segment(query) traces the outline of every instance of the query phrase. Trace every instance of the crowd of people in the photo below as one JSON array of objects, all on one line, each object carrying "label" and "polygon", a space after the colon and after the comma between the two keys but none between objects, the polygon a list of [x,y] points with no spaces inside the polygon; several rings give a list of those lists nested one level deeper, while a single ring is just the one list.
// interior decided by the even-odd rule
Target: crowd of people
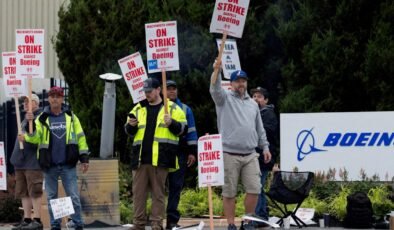
[{"label": "crowd of people", "polygon": [[[148,223],[146,206],[149,195],[152,199],[152,206],[149,220],[153,230],[163,230],[163,221],[166,217],[166,229],[176,228],[181,217],[178,208],[187,168],[195,166],[197,154],[197,141],[198,137],[192,109],[178,98],[177,82],[169,79],[164,86],[155,78],[148,78],[144,83],[143,90],[147,99],[132,107],[124,126],[125,132],[133,141],[131,156],[133,207],[133,230],[143,230]],[[41,199],[44,187],[47,196],[51,230],[61,229],[61,219],[54,219],[49,200],[58,198],[58,178],[61,179],[66,195],[71,197],[75,213],[71,216],[75,229],[83,229],[82,209],[77,186],[77,163],[80,162],[81,171],[85,173],[89,167],[89,150],[84,132],[78,117],[70,110],[63,105],[64,93],[62,88],[52,87],[48,93],[49,106],[40,109],[38,96],[33,94],[31,99],[24,97],[25,118],[22,123],[23,133],[18,135],[11,160],[15,168],[16,182],[16,197],[21,199],[24,212],[23,220],[12,229],[44,229],[40,217]],[[278,132],[278,122],[273,105],[269,105],[269,92],[260,86],[247,92],[248,76],[245,71],[236,70],[230,76],[231,90],[227,90],[222,87],[220,77],[212,81],[209,90],[216,108],[218,132],[222,135],[224,170],[224,183],[222,187],[223,207],[229,230],[236,230],[235,219],[235,201],[238,183],[240,179],[246,194],[244,202],[245,213],[254,214],[263,219],[268,220],[268,210],[263,188],[269,171],[274,167]],[[262,223],[248,222],[242,228],[251,229],[266,226]],[[168,98],[162,96],[162,86],[167,88]],[[33,132],[28,132],[28,122],[33,122]],[[215,62],[214,69],[220,68],[220,62]],[[26,110],[31,102],[33,111]],[[166,203],[166,186],[168,186],[167,208]],[[19,141],[24,144],[23,150],[19,146]],[[31,212],[33,207],[33,219]]]}]

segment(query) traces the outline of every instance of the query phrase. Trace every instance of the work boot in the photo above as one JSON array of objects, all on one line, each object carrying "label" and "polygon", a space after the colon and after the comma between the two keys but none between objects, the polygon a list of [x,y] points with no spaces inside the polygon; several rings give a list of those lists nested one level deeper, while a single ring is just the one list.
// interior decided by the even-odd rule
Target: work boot
[{"label": "work boot", "polygon": [[43,225],[40,223],[34,220],[32,222],[25,226],[21,227],[21,230],[43,230]]},{"label": "work boot", "polygon": [[29,223],[24,220],[22,220],[19,224],[15,225],[12,229],[11,227],[11,230],[21,230],[21,228],[28,225]]}]

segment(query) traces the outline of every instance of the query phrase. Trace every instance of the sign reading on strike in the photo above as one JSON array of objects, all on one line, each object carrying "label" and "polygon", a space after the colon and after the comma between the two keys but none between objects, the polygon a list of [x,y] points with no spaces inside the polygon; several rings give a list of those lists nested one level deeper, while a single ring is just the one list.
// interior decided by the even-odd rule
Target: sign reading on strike
[{"label": "sign reading on strike", "polygon": [[16,73],[17,77],[24,78],[28,77],[35,78],[44,78],[45,70],[45,66],[44,62],[45,58],[44,53],[44,29],[16,29]]},{"label": "sign reading on strike", "polygon": [[121,71],[133,100],[134,105],[135,104],[145,99],[145,94],[143,91],[143,82],[147,79],[147,75],[145,67],[141,56],[139,52],[130,55],[119,60],[118,61]]},{"label": "sign reading on strike", "polygon": [[249,4],[249,0],[216,0],[215,6],[211,22],[210,29],[210,33],[222,33],[225,31],[227,31],[229,35],[240,38],[242,37],[245,22],[248,8]]},{"label": "sign reading on strike", "polygon": [[220,134],[216,134],[214,135],[208,135],[200,137],[198,141],[198,173],[199,187],[216,186],[220,186],[224,184],[224,172],[223,159],[222,140]]},{"label": "sign reading on strike", "polygon": [[25,95],[27,95],[27,91],[26,87],[25,80],[24,78],[17,78],[16,75],[16,61],[15,52],[3,52],[2,55],[2,60],[3,80],[5,96],[8,97],[19,97]]},{"label": "sign reading on strike", "polygon": [[[226,39],[222,57],[222,67],[225,79],[230,79],[231,73],[232,73],[237,70],[240,70],[241,68],[237,47],[236,41],[233,39]],[[220,50],[221,40],[222,39],[217,39],[218,50],[219,48]]]},{"label": "sign reading on strike", "polygon": [[72,204],[71,197],[65,197],[61,198],[55,199],[50,200],[50,203],[52,210],[54,218],[54,219],[58,219],[75,213],[74,209]]},{"label": "sign reading on strike", "polygon": [[4,142],[0,142],[0,190],[7,190],[6,170],[5,154],[4,149]]},{"label": "sign reading on strike", "polygon": [[161,72],[163,68],[166,71],[170,71],[179,70],[178,44],[177,35],[177,21],[169,21],[167,22],[162,22],[145,24],[146,40],[147,56],[148,72],[150,73]]}]

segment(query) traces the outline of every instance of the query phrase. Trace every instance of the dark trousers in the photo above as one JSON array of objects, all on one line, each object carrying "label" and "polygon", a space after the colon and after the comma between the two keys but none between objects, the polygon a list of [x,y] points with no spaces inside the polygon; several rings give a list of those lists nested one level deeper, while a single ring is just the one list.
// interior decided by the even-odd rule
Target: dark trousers
[{"label": "dark trousers", "polygon": [[184,178],[187,166],[185,160],[186,159],[179,159],[180,165],[180,169],[174,172],[169,173],[168,176],[168,188],[169,186],[168,202],[166,211],[167,215],[167,226],[169,223],[173,224],[177,224],[180,218],[180,214],[178,210],[177,210],[180,199],[180,195],[183,187],[184,182]]}]

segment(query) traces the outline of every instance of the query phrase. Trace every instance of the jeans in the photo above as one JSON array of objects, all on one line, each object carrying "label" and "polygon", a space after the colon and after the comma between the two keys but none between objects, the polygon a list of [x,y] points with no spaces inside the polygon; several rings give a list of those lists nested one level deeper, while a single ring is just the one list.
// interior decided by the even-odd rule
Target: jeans
[{"label": "jeans", "polygon": [[168,202],[166,211],[167,215],[167,227],[169,223],[176,224],[177,224],[180,218],[180,214],[178,210],[177,210],[180,199],[180,195],[183,187],[184,182],[184,178],[186,171],[187,166],[185,156],[181,156],[180,158],[179,156],[179,164],[180,168],[176,171],[168,174],[168,185],[169,187]]},{"label": "jeans", "polygon": [[45,181],[45,189],[47,196],[47,200],[50,219],[50,223],[52,228],[60,228],[61,223],[61,219],[54,219],[50,203],[51,199],[58,199],[58,178],[60,177],[65,190],[66,196],[70,196],[72,201],[73,206],[75,213],[70,216],[77,227],[83,227],[84,224],[81,213],[82,208],[78,191],[77,178],[76,167],[69,166],[65,165],[60,166],[54,166],[50,167],[47,171],[44,171]]},{"label": "jeans", "polygon": [[269,215],[267,207],[267,199],[265,195],[264,188],[265,183],[268,175],[269,171],[263,170],[261,170],[261,182],[262,188],[261,192],[258,197],[258,201],[256,207],[255,212],[258,216],[268,220]]}]

